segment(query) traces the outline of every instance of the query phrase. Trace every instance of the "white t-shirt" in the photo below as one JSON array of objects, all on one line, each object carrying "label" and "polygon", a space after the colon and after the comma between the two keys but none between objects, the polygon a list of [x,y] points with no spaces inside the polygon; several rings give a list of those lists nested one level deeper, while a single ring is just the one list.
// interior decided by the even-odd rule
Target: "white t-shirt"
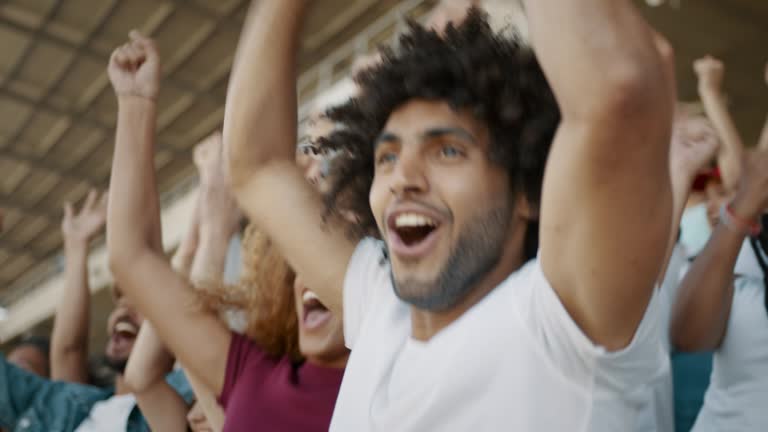
[{"label": "white t-shirt", "polygon": [[[758,261],[749,239],[746,239],[742,245],[734,269],[734,274],[742,276],[747,276],[755,278],[763,278],[763,272],[758,263]],[[764,261],[768,262],[768,257],[761,249],[760,253]]]},{"label": "white t-shirt", "polygon": [[125,432],[127,425],[129,416],[131,412],[136,405],[136,401],[133,394],[127,394],[123,395],[118,395],[97,403],[93,406],[88,417],[79,425],[75,432]]},{"label": "white t-shirt", "polygon": [[765,290],[762,278],[742,277],[735,280],[733,299],[725,336],[720,348],[714,354],[710,385],[705,395],[704,404],[693,428],[693,432],[737,431],[768,431],[768,313],[765,307]]},{"label": "white t-shirt", "polygon": [[446,431],[589,431],[610,432],[632,430],[637,426],[639,412],[652,396],[652,385],[665,370],[669,360],[659,338],[658,295],[654,295],[630,346],[619,352],[610,353],[592,343],[571,319],[542,273],[538,260],[532,261],[516,272],[453,323],[425,343],[411,339],[410,307],[394,295],[388,264],[383,263],[381,243],[367,238],[361,242],[351,259],[344,287],[344,327],[346,344],[352,349],[331,425],[331,431],[397,431],[401,432]]},{"label": "white t-shirt", "polygon": [[652,385],[652,398],[647,401],[647,405],[642,408],[635,432],[673,432],[675,427],[674,420],[674,398],[672,368],[669,356],[672,350],[669,334],[672,312],[677,296],[681,278],[688,266],[686,248],[679,243],[673,250],[663,282],[659,289],[659,309],[662,347],[666,350],[667,356],[666,363],[663,370]]}]

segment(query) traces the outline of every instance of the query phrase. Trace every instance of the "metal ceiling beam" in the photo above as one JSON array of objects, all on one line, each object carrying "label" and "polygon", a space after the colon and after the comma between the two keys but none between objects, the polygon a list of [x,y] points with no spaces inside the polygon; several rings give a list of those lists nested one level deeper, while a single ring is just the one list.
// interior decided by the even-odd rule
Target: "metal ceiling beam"
[{"label": "metal ceiling beam", "polygon": [[[2,89],[2,93],[15,100],[32,106],[34,111],[47,110],[66,118],[73,124],[80,123],[112,135],[115,128],[85,117],[85,109],[73,114],[52,106],[45,100],[50,92],[58,88],[76,63],[78,57],[88,56],[97,58],[101,61],[106,61],[105,56],[88,47],[91,38],[99,29],[94,30],[82,44],[76,45],[49,33],[43,26],[34,31],[38,38],[75,50],[71,60],[65,67],[59,78],[45,89],[47,93],[41,100],[35,100],[10,89]],[[9,148],[5,154],[11,158],[29,164],[36,168],[43,168],[64,177],[94,183],[100,183],[98,178],[85,178],[81,173],[71,169],[62,169],[49,164],[42,158],[29,157]],[[0,197],[0,206],[15,209],[23,214],[43,217],[49,221],[49,226],[55,225],[62,218],[59,213],[44,209],[32,208],[8,197]],[[213,98],[210,92],[220,80],[216,80],[203,88],[198,88],[174,81],[174,85],[198,98]],[[218,15],[205,8],[197,8],[207,15],[216,17],[215,30],[224,22],[235,21],[235,15],[244,4],[240,2],[226,14]],[[175,157],[188,152],[178,150],[174,147],[158,143],[158,149],[169,152]],[[25,33],[29,30],[0,16],[0,24],[5,24]],[[10,250],[15,253],[30,253],[24,249],[0,244],[0,249]],[[45,254],[36,251],[35,258],[47,258],[53,255],[55,251]],[[17,141],[31,121],[31,115],[27,122],[13,141]],[[174,0],[175,7],[189,7],[190,3]],[[179,60],[173,71],[168,70],[166,76],[171,74],[188,59]],[[46,229],[29,241],[28,245],[34,244],[38,237],[50,229]],[[37,200],[36,205],[47,200],[47,195]],[[108,20],[104,18],[98,28]],[[219,106],[223,101],[215,98]],[[201,38],[201,43],[209,39]]]},{"label": "metal ceiling beam", "polygon": [[62,211],[56,211],[46,208],[30,208],[28,204],[22,203],[12,197],[6,196],[0,196],[0,208],[9,210],[13,210],[26,215],[40,217],[46,219],[51,223],[60,223],[63,213]]},{"label": "metal ceiling beam", "polygon": [[0,239],[0,250],[8,253],[12,255],[29,255],[36,261],[40,260],[44,258],[46,254],[34,248],[30,247],[19,247],[15,245],[10,244],[10,242]]},{"label": "metal ceiling beam", "polygon": [[[72,51],[79,51],[82,57],[88,57],[105,65],[105,70],[110,53],[100,53],[84,43],[79,45],[49,32],[44,31],[37,34],[38,39],[46,41]],[[35,35],[36,28],[24,25],[0,15],[0,25],[5,25],[17,31],[30,35]],[[215,98],[215,96],[201,90],[193,85],[180,81],[174,81],[174,85],[186,92],[192,93],[200,97],[207,98]],[[225,23],[230,21],[235,22],[230,16],[223,20]],[[184,2],[185,7],[192,4]]]},{"label": "metal ceiling beam", "polygon": [[74,175],[61,167],[48,162],[43,158],[36,158],[25,155],[10,147],[0,148],[0,158],[8,159],[15,162],[29,165],[31,168],[48,172],[64,179],[80,182],[85,182],[90,185],[94,185],[100,182],[98,178],[82,174]]},{"label": "metal ceiling beam", "polygon": [[[34,111],[39,109],[53,113],[53,114],[71,119],[73,115],[71,112],[58,108],[48,103],[44,102],[44,99],[36,100],[9,88],[0,88],[0,96],[5,97],[21,104],[30,105]],[[104,131],[109,131],[113,129],[112,126],[104,124],[98,121],[86,117],[82,117],[78,121],[86,126]]]},{"label": "metal ceiling beam", "polygon": [[34,29],[31,39],[30,45],[27,48],[21,55],[8,74],[6,74],[4,82],[0,82],[0,86],[4,86],[9,82],[13,81],[21,70],[38,43],[39,39],[45,28],[49,23],[59,12],[63,4],[62,0],[57,0],[55,3],[45,15],[42,19],[40,25]]}]

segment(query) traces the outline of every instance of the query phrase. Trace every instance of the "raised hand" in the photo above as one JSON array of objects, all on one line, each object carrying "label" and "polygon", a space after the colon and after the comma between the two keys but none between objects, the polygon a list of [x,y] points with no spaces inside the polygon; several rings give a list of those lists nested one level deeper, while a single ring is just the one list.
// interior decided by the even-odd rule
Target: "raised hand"
[{"label": "raised hand", "polygon": [[720,60],[708,55],[695,61],[693,65],[693,68],[699,80],[699,88],[704,88],[714,90],[718,90],[721,88],[725,70],[724,65]]},{"label": "raised hand", "polygon": [[111,56],[108,68],[108,74],[113,87],[118,98],[135,96],[153,100],[158,96],[160,81],[160,59],[154,41],[141,35],[138,31],[132,30],[129,35],[130,41],[116,49]]},{"label": "raised hand", "polygon": [[741,217],[751,220],[755,220],[764,212],[768,209],[768,149],[748,151],[744,159],[742,175],[732,206],[733,210]]},{"label": "raised hand", "polygon": [[764,79],[767,86],[768,84],[768,63],[766,63],[764,74]]},{"label": "raised hand", "polygon": [[231,235],[238,229],[242,215],[232,194],[231,183],[226,171],[223,153],[222,137],[220,132],[216,132],[196,145],[194,150],[193,159],[199,173],[200,179],[199,212],[201,228],[205,229],[213,225],[218,228],[225,230],[224,234]]},{"label": "raised hand", "polygon": [[104,226],[106,222],[107,212],[107,201],[108,195],[104,193],[100,195],[96,190],[91,190],[88,195],[85,202],[79,212],[75,213],[72,203],[67,202],[64,206],[64,217],[62,223],[62,232],[66,243],[75,242],[80,245],[88,243]]},{"label": "raised hand", "polygon": [[707,163],[713,160],[718,150],[720,143],[716,132],[710,122],[704,116],[690,116],[686,114],[680,114],[675,122],[670,149],[670,157],[671,175],[684,181],[691,181],[700,170],[705,167]]}]

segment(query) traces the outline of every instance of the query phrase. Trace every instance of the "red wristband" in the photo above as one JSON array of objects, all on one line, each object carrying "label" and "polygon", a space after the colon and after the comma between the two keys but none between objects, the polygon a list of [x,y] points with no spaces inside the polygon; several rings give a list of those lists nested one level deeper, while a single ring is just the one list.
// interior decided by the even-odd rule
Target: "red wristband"
[{"label": "red wristband", "polygon": [[759,235],[763,229],[759,221],[750,221],[739,216],[734,212],[730,204],[725,204],[721,213],[725,216],[725,220],[722,221],[727,225],[753,237]]}]

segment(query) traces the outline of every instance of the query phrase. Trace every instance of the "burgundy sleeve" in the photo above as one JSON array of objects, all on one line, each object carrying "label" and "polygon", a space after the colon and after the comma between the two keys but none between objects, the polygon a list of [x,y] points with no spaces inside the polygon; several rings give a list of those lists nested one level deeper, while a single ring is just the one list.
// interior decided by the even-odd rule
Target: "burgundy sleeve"
[{"label": "burgundy sleeve", "polygon": [[245,336],[233,332],[229,349],[227,360],[224,385],[218,399],[219,404],[226,409],[233,392],[236,384],[246,368],[252,364],[262,364],[266,358],[262,350],[253,342]]}]

